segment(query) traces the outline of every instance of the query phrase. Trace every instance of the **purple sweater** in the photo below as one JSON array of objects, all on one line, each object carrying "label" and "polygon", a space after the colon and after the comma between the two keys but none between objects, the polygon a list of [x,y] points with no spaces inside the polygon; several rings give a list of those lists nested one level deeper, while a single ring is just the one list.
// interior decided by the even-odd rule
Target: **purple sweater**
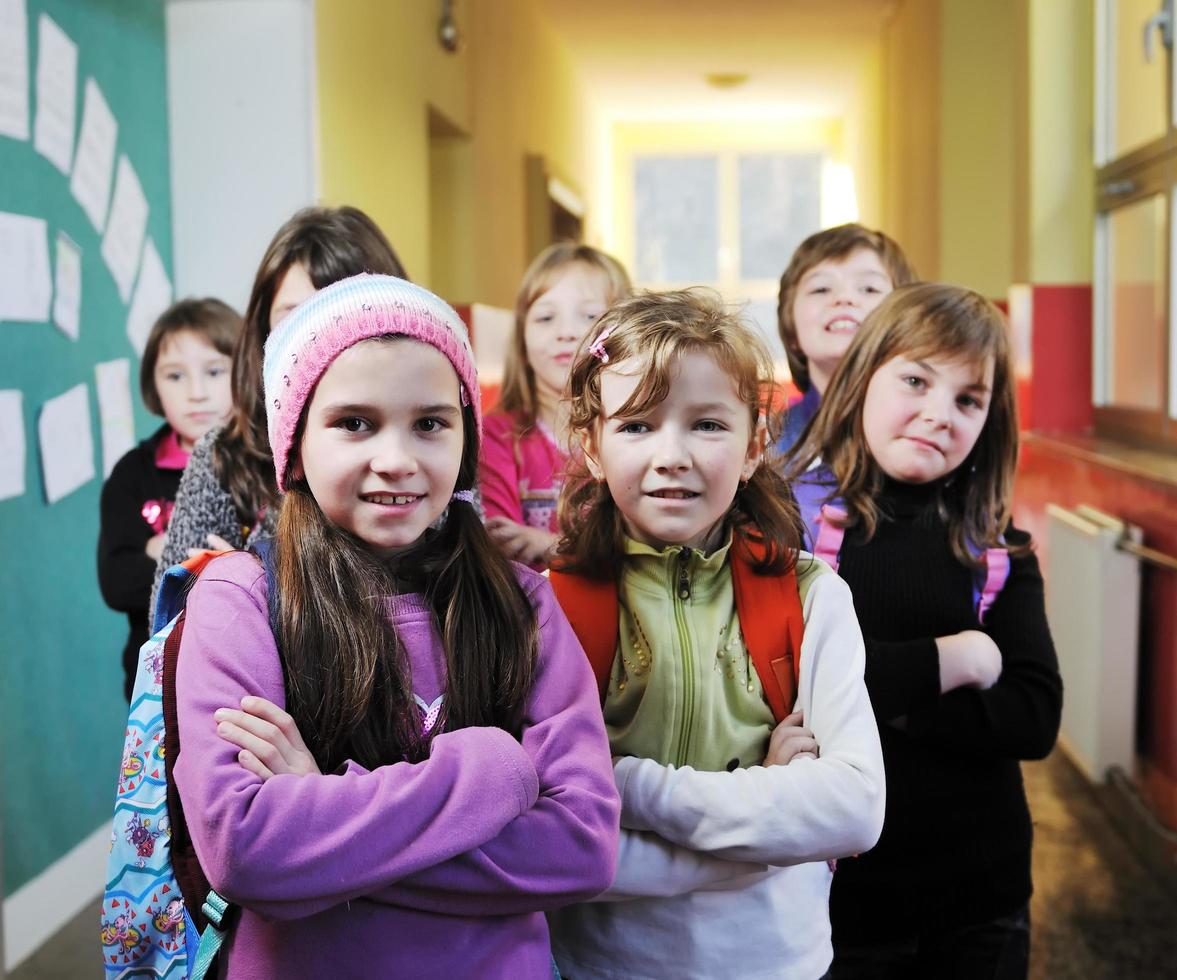
[{"label": "purple sweater", "polygon": [[[497,728],[470,728],[439,734],[423,763],[396,762],[369,772],[351,762],[344,773],[309,777],[279,775],[263,783],[236,763],[236,747],[216,736],[213,712],[253,693],[284,705],[283,676],[268,619],[265,575],[254,557],[239,552],[216,560],[201,576],[190,595],[177,678],[178,716],[183,746],[174,771],[198,856],[212,886],[244,910],[222,956],[222,974],[233,978],[310,977],[551,977],[549,939],[543,911],[589,898],[609,886],[615,866],[620,808],[595,683],[580,645],[543,578],[517,565],[518,576],[537,611],[541,634],[537,679],[527,704],[522,743]],[[415,693],[428,705],[444,690],[444,656],[428,610],[417,595],[390,600],[390,614],[410,656]]]}]

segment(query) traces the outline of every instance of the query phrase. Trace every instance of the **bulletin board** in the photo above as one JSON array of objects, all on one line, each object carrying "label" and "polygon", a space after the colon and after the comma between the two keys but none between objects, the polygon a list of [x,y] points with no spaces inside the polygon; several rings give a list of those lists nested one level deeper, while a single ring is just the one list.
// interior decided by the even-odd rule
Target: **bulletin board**
[{"label": "bulletin board", "polygon": [[95,576],[100,497],[104,475],[120,453],[151,433],[160,422],[143,409],[138,393],[139,352],[147,328],[171,299],[172,256],[164,3],[156,0],[0,0],[0,537],[4,570],[0,596],[0,767],[3,772],[4,894],[12,895],[110,818],[125,716],[120,655],[127,633],[127,620],[104,606]]}]

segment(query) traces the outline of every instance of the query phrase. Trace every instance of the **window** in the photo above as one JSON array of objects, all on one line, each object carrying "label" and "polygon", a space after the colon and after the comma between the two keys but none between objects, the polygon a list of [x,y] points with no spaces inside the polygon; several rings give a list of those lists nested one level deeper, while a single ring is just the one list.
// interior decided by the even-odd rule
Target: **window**
[{"label": "window", "polygon": [[798,243],[825,224],[854,219],[855,213],[831,211],[829,187],[846,185],[830,179],[831,168],[820,153],[743,152],[728,150],[719,153],[637,155],[633,158],[634,272],[637,281],[646,288],[665,289],[702,284],[717,288],[729,302],[745,304],[745,314],[761,330],[782,375],[788,372],[777,328],[776,307],[779,279]]},{"label": "window", "polygon": [[1173,313],[1175,209],[1177,205],[1177,132],[1174,115],[1173,0],[1098,0],[1096,30],[1096,224],[1094,292],[1094,395],[1097,429],[1104,434],[1177,447],[1177,335]]}]

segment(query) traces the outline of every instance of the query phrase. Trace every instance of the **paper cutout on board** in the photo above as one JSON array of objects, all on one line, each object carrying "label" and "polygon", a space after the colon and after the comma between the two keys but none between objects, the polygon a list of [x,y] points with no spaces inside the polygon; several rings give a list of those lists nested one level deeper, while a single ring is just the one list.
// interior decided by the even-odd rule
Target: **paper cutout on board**
[{"label": "paper cutout on board", "polygon": [[46,499],[49,504],[53,504],[94,478],[93,447],[87,386],[83,383],[44,403],[38,421],[38,437]]},{"label": "paper cutout on board", "polygon": [[97,232],[101,234],[105,225],[113,168],[118,125],[108,106],[100,88],[92,78],[87,78],[85,85],[82,122],[70,184],[71,193],[90,219]]},{"label": "paper cutout on board", "polygon": [[25,0],[0,0],[0,136],[21,140],[29,139],[29,93],[27,13]]},{"label": "paper cutout on board", "polygon": [[47,223],[44,219],[0,212],[0,321],[48,322],[52,292],[50,273]]},{"label": "paper cutout on board", "polygon": [[37,65],[37,100],[34,130],[34,148],[66,175],[70,173],[73,154],[75,124],[78,50],[76,45],[47,14],[41,14],[39,21],[39,41]]},{"label": "paper cutout on board", "polygon": [[137,283],[128,314],[126,331],[129,340],[136,353],[141,356],[151,329],[156,319],[172,302],[172,285],[152,239],[148,238],[144,249]]},{"label": "paper cutout on board", "polygon": [[148,219],[148,204],[138,177],[126,156],[122,155],[119,159],[113,196],[101,253],[116,283],[122,302],[128,303],[138,266]]},{"label": "paper cutout on board", "polygon": [[112,361],[100,363],[95,366],[96,384],[99,408],[104,478],[108,476],[121,457],[135,445],[134,423],[130,384],[130,361],[124,358]]},{"label": "paper cutout on board", "polygon": [[56,240],[55,282],[53,312],[53,321],[71,340],[78,340],[80,326],[81,286],[81,250],[64,232],[59,231]]},{"label": "paper cutout on board", "polygon": [[2,390],[0,394],[0,500],[23,495],[26,489],[25,478],[26,452],[25,435],[22,406],[22,392],[18,390]]}]

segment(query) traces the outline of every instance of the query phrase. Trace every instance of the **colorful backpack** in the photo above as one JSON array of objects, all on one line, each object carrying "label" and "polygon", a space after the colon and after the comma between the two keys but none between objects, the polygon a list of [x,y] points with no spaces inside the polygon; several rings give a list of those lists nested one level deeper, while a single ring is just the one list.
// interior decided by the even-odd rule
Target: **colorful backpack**
[{"label": "colorful backpack", "polygon": [[[793,487],[815,556],[826,562],[837,573],[848,514],[840,500],[831,498],[832,485],[828,470],[817,468],[795,481]],[[986,615],[1007,581],[1010,567],[1008,550],[1004,548],[977,548],[971,550],[984,567],[974,575],[973,605],[979,623],[983,624]]]},{"label": "colorful backpack", "polygon": [[[797,694],[803,634],[803,613],[795,569],[783,575],[757,575],[752,564],[764,556],[764,544],[742,537],[731,547],[733,586],[741,630],[750,656],[763,686],[766,700],[778,722],[791,712]],[[549,577],[558,601],[583,646],[596,678],[602,702],[604,702],[619,636],[619,603],[616,582],[592,580],[579,575],[551,569]]]},{"label": "colorful backpack", "polygon": [[[101,918],[102,954],[106,980],[134,977],[200,980],[209,970],[229,930],[235,909],[211,888],[198,863],[173,780],[173,767],[180,747],[176,717],[175,678],[184,621],[184,606],[189,588],[211,560],[224,552],[206,552],[167,570],[159,588],[152,635],[142,647],[127,724],[116,799]],[[264,564],[270,585],[273,580],[269,542],[261,541],[253,548]]]}]

